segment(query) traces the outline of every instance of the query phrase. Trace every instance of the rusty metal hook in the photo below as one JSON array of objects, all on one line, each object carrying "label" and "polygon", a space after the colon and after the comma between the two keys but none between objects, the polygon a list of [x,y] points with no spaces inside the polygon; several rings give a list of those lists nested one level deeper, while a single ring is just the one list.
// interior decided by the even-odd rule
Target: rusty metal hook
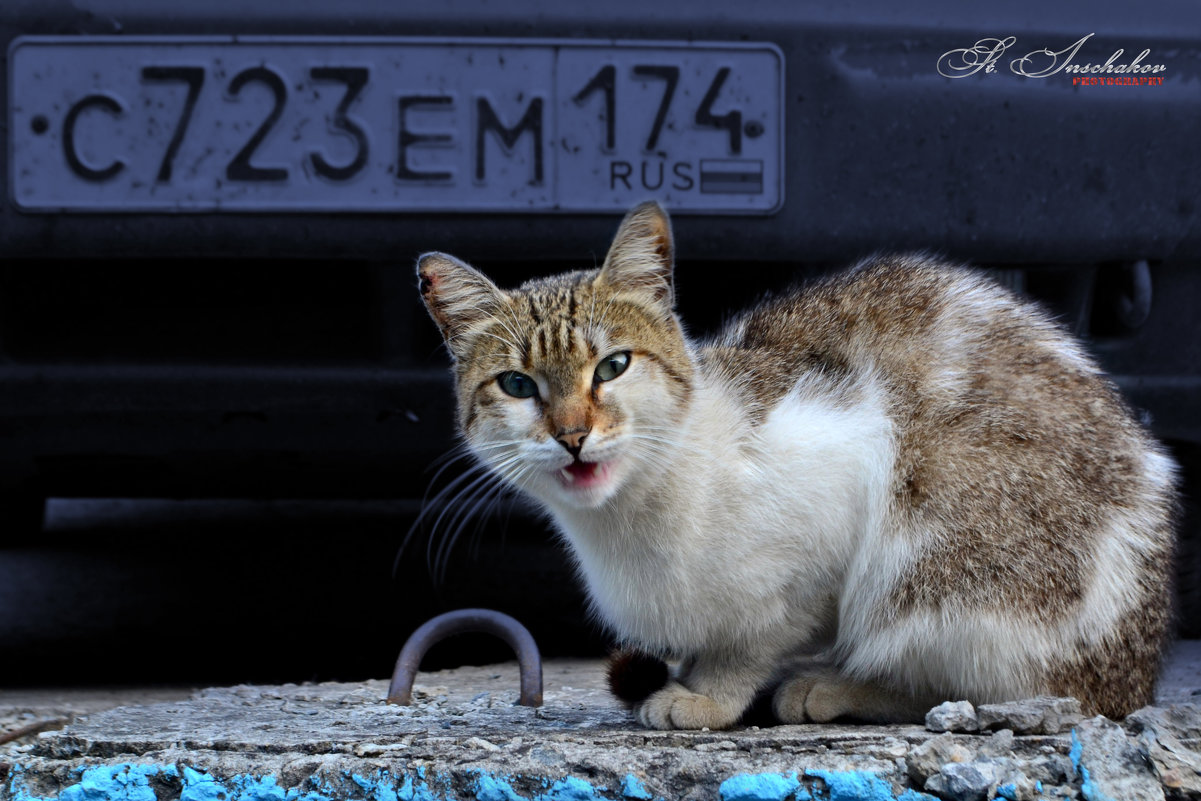
[{"label": "rusty metal hook", "polygon": [[417,629],[404,644],[395,666],[387,698],[389,704],[410,705],[412,687],[422,659],[432,645],[454,634],[476,632],[491,634],[503,640],[515,650],[520,666],[520,706],[542,706],[542,668],[540,655],[533,637],[525,627],[511,616],[489,609],[462,609],[443,614],[431,619]]}]

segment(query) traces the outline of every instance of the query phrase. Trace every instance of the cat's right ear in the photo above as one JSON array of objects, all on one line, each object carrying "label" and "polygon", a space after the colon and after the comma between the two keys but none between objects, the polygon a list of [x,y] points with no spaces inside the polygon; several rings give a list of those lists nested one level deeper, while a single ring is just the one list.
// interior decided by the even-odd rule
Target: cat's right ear
[{"label": "cat's right ear", "polygon": [[506,300],[504,292],[485,276],[467,264],[445,253],[432,252],[420,256],[417,262],[419,290],[428,311],[440,330],[451,354],[457,361],[463,353],[473,328],[500,313]]},{"label": "cat's right ear", "polygon": [[674,266],[674,247],[670,221],[667,214],[657,202],[651,201],[638,205],[628,213],[621,223],[596,280],[619,292],[635,294],[670,316],[674,307],[673,270]]}]

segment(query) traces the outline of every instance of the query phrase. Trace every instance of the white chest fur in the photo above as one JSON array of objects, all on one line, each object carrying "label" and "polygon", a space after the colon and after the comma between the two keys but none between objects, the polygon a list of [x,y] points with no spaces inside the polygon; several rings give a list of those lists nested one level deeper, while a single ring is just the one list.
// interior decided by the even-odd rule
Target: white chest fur
[{"label": "white chest fur", "polygon": [[679,653],[737,645],[751,638],[772,637],[780,647],[795,647],[831,621],[845,576],[859,546],[879,523],[890,483],[892,464],[892,426],[869,382],[833,395],[826,386],[801,383],[758,425],[751,424],[727,388],[702,382],[672,450],[672,470],[643,476],[599,510],[551,509],[557,523],[573,550],[597,613],[618,635],[646,647]]}]

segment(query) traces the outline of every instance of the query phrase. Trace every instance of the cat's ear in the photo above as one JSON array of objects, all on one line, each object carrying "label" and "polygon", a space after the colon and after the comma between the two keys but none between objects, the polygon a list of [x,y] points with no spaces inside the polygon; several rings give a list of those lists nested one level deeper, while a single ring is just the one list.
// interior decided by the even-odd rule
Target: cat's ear
[{"label": "cat's ear", "polygon": [[428,311],[439,327],[453,357],[457,359],[462,355],[472,327],[501,313],[507,297],[491,280],[467,264],[445,253],[432,252],[420,256],[417,263],[420,293]]},{"label": "cat's ear", "polygon": [[612,243],[596,281],[620,292],[633,293],[670,314],[674,306],[673,274],[674,250],[670,221],[665,211],[654,200],[637,205],[624,218]]}]

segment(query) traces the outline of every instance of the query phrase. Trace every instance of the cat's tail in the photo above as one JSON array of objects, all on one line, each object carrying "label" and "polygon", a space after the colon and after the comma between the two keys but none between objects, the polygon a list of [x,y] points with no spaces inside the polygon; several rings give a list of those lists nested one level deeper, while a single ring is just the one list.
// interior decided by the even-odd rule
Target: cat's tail
[{"label": "cat's tail", "polygon": [[607,662],[606,671],[610,691],[618,700],[631,707],[647,699],[650,695],[666,686],[670,677],[668,666],[663,660],[643,652],[624,647],[611,652]]}]

